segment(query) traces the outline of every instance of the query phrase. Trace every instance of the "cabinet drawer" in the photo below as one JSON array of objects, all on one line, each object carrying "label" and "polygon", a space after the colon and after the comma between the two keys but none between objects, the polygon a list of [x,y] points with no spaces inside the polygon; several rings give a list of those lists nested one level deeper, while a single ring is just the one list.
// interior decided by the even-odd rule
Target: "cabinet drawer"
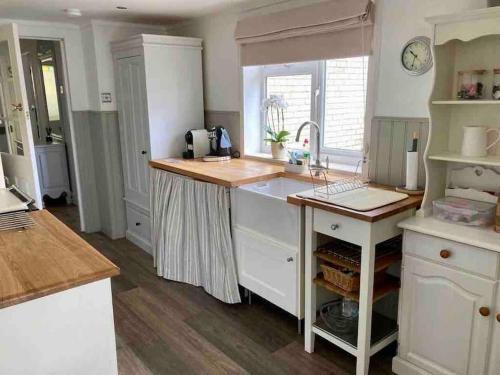
[{"label": "cabinet drawer", "polygon": [[498,254],[494,252],[452,241],[407,230],[405,231],[404,246],[405,253],[414,255],[432,260],[442,264],[458,268],[491,278],[497,278],[498,266]]},{"label": "cabinet drawer", "polygon": [[314,212],[313,227],[315,231],[335,238],[346,241],[351,243],[360,245],[362,239],[360,235],[363,231],[368,230],[369,225],[365,222],[351,218],[351,217],[340,215],[317,209],[315,209]]},{"label": "cabinet drawer", "polygon": [[127,226],[128,232],[137,237],[142,241],[150,245],[151,240],[150,219],[147,215],[133,208],[128,204],[126,208],[127,220]]}]

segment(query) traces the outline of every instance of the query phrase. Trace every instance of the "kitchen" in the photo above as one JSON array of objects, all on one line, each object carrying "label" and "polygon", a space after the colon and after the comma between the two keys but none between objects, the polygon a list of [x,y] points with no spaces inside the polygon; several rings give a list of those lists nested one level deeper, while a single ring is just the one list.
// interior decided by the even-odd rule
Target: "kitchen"
[{"label": "kitchen", "polygon": [[[7,14],[0,34],[10,48],[20,39],[47,39],[61,42],[68,118],[67,161],[75,176],[70,181],[75,198],[71,205],[44,203],[28,115],[7,120],[19,125],[22,152],[1,154],[7,189],[16,184],[19,196],[28,196],[9,211],[26,212],[27,205],[42,210],[22,215],[25,230],[1,232],[2,281],[0,319],[25,319],[64,315],[50,327],[62,337],[41,347],[48,333],[36,326],[26,324],[31,362],[19,363],[23,334],[14,327],[0,341],[12,347],[0,361],[4,373],[283,373],[495,374],[500,367],[498,349],[500,342],[498,289],[499,235],[494,229],[499,182],[497,105],[499,12],[492,2],[467,0],[458,2],[334,1],[248,1],[225,8],[216,0],[201,11],[194,1],[164,9],[152,0],[139,11],[133,1],[125,1],[121,8],[82,4],[79,17],[70,0],[38,12],[39,21],[30,20],[24,3],[0,9]],[[71,303],[73,298],[88,298],[95,302],[84,320],[90,324],[103,324],[102,334],[78,324],[80,306]],[[20,53],[15,46],[10,56],[15,92],[23,106]],[[86,266],[72,274],[64,268],[78,240]],[[36,261],[35,247],[15,245],[32,237],[47,252]],[[86,330],[93,333],[70,349],[63,345]],[[68,350],[69,363],[46,360],[62,350]],[[90,244],[80,242],[64,223]],[[35,275],[43,270],[46,282]],[[99,310],[108,318],[99,321]]]}]

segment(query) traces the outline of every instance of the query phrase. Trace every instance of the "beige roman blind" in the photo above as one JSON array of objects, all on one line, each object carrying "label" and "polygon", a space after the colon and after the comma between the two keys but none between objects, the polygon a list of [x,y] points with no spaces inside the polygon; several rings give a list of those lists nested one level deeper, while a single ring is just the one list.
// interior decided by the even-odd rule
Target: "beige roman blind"
[{"label": "beige roman blind", "polygon": [[238,22],[235,33],[235,38],[241,48],[241,62],[242,66],[275,64],[328,59],[352,57],[370,54],[372,42],[374,4],[368,0],[330,0],[310,5],[300,7],[285,11],[244,18]]}]

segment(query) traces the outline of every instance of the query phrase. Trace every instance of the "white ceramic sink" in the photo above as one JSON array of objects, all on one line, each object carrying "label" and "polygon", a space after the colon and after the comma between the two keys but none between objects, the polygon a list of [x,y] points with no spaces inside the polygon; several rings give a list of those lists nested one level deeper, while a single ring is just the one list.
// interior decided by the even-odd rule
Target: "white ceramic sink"
[{"label": "white ceramic sink", "polygon": [[285,200],[288,195],[298,193],[312,188],[312,184],[305,182],[287,178],[275,178],[270,180],[244,185],[240,187],[240,189],[253,192],[264,195]]},{"label": "white ceramic sink", "polygon": [[271,180],[249,184],[231,190],[231,198],[232,220],[233,226],[247,229],[280,242],[295,246],[298,244],[301,225],[301,211],[300,207],[287,203],[286,199],[288,195],[311,189],[313,184],[286,178],[276,178]]}]

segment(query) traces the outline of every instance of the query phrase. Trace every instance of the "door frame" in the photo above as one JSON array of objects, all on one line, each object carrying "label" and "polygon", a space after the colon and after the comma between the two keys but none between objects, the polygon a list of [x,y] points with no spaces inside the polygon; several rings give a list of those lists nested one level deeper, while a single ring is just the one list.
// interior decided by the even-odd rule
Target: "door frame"
[{"label": "door frame", "polygon": [[[66,111],[66,117],[70,131],[70,138],[65,133],[65,141],[71,143],[71,154],[73,161],[71,166],[74,170],[76,187],[72,190],[76,190],[76,194],[80,223],[80,231],[85,232],[86,228],[84,209],[81,186],[80,166],[78,157],[77,146],[75,135],[75,124],[73,116],[71,100],[71,95],[67,62],[65,41],[63,37],[59,38],[55,38],[36,36],[31,35],[27,36],[19,35],[19,39],[42,40],[52,41],[59,44],[61,56],[61,68],[60,66],[64,86],[65,104],[61,105],[61,112]],[[72,196],[75,196],[75,191],[72,191]],[[68,164],[70,164],[70,160],[68,160]]]}]

